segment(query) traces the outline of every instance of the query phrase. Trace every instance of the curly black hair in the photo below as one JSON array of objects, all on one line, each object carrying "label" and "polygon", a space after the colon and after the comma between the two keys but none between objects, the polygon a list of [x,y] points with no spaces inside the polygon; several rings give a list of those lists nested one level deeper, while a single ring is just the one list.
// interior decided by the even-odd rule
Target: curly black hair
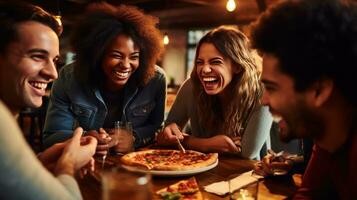
[{"label": "curly black hair", "polygon": [[43,24],[49,27],[59,36],[62,31],[62,27],[58,23],[54,17],[54,16],[37,6],[32,5],[21,1],[11,1],[9,2],[0,2],[0,52],[4,52],[8,44],[18,39],[17,27],[21,23],[27,21],[35,21]]},{"label": "curly black hair", "polygon": [[357,6],[356,2],[337,0],[289,0],[280,2],[269,9],[264,13],[260,17],[251,27],[251,39],[253,46],[263,53],[270,53],[278,58],[280,70],[293,78],[296,91],[302,91],[306,89],[317,80],[324,78],[329,78],[335,81],[336,86],[348,100],[354,104],[357,102],[357,95],[353,81],[355,77],[354,68],[357,68]]},{"label": "curly black hair", "polygon": [[145,14],[136,7],[123,5],[114,6],[104,2],[99,3],[94,3],[89,5],[86,11],[76,25],[71,38],[71,43],[76,55],[74,69],[75,76],[82,82],[97,86],[104,82],[105,76],[101,68],[101,65],[105,50],[115,37],[120,34],[124,34],[132,38],[135,44],[140,50],[140,56],[139,67],[135,72],[133,77],[139,86],[145,85],[154,76],[155,70],[155,63],[159,58],[163,50],[162,37],[161,32],[155,27],[159,20],[152,16]]}]

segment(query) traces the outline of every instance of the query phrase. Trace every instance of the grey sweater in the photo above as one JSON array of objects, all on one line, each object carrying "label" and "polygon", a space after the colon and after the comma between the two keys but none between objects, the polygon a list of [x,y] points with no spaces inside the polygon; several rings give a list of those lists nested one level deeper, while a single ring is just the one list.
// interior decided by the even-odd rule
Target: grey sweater
[{"label": "grey sweater", "polygon": [[[191,127],[191,134],[196,137],[206,137],[209,135],[217,135],[217,130],[209,130],[202,126],[199,122],[195,97],[193,91],[193,84],[191,79],[187,79],[183,84],[179,90],[177,96],[173,105],[170,111],[166,120],[166,124],[175,123],[182,128],[189,122]],[[242,139],[242,157],[252,159],[259,159],[259,154],[261,149],[265,142],[270,146],[270,130],[272,123],[272,118],[267,107],[263,106],[259,106],[258,108],[254,110],[249,120]]]}]

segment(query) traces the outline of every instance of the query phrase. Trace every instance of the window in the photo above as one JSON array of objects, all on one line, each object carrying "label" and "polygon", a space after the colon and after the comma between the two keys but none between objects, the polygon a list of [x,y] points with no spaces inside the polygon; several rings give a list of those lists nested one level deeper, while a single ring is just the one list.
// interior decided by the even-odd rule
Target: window
[{"label": "window", "polygon": [[187,52],[187,57],[186,55],[187,60],[186,65],[186,78],[188,78],[189,77],[192,70],[194,64],[194,60],[195,56],[196,46],[201,38],[208,32],[211,30],[209,29],[193,29],[188,31]]}]

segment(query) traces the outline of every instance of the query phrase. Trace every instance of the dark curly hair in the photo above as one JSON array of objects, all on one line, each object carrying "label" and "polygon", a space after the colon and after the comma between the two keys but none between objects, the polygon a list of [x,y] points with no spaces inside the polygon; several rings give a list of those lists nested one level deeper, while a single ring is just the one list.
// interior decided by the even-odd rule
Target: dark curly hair
[{"label": "dark curly hair", "polygon": [[357,7],[355,2],[350,1],[328,0],[289,0],[277,4],[264,13],[260,17],[251,27],[251,39],[254,47],[264,53],[270,53],[278,58],[280,70],[293,78],[296,91],[302,91],[306,89],[317,80],[324,78],[329,78],[334,80],[336,86],[351,103],[356,104],[357,100],[357,95],[354,82],[355,76],[354,70],[357,66]]},{"label": "dark curly hair", "polygon": [[154,76],[155,70],[155,63],[160,56],[163,49],[162,36],[160,32],[156,27],[158,19],[152,16],[145,14],[135,7],[123,5],[115,6],[102,2],[100,3],[94,3],[89,5],[86,11],[76,25],[71,38],[71,43],[76,55],[74,69],[75,76],[82,82],[97,86],[104,82],[105,76],[101,68],[102,60],[106,49],[116,36],[120,34],[124,34],[132,38],[135,44],[140,50],[140,56],[139,67],[130,79],[135,79],[136,83],[140,86],[147,84],[150,79]]},{"label": "dark curly hair", "polygon": [[32,5],[24,2],[18,1],[12,1],[10,2],[0,2],[0,52],[4,52],[8,45],[12,42],[18,40],[17,26],[21,23],[27,21],[35,21],[43,24],[49,27],[59,36],[62,31],[62,27],[58,23],[54,17],[54,16],[37,6]]}]

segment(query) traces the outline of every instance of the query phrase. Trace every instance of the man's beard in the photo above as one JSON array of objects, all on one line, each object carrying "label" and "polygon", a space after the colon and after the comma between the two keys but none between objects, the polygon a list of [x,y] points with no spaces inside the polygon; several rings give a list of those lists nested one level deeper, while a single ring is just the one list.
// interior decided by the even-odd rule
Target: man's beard
[{"label": "man's beard", "polygon": [[324,124],[321,118],[317,113],[310,109],[304,104],[300,102],[293,108],[289,114],[285,115],[284,119],[287,125],[287,131],[279,133],[280,139],[284,142],[289,142],[294,139],[299,138],[306,138],[317,139],[323,135],[325,128]]}]

